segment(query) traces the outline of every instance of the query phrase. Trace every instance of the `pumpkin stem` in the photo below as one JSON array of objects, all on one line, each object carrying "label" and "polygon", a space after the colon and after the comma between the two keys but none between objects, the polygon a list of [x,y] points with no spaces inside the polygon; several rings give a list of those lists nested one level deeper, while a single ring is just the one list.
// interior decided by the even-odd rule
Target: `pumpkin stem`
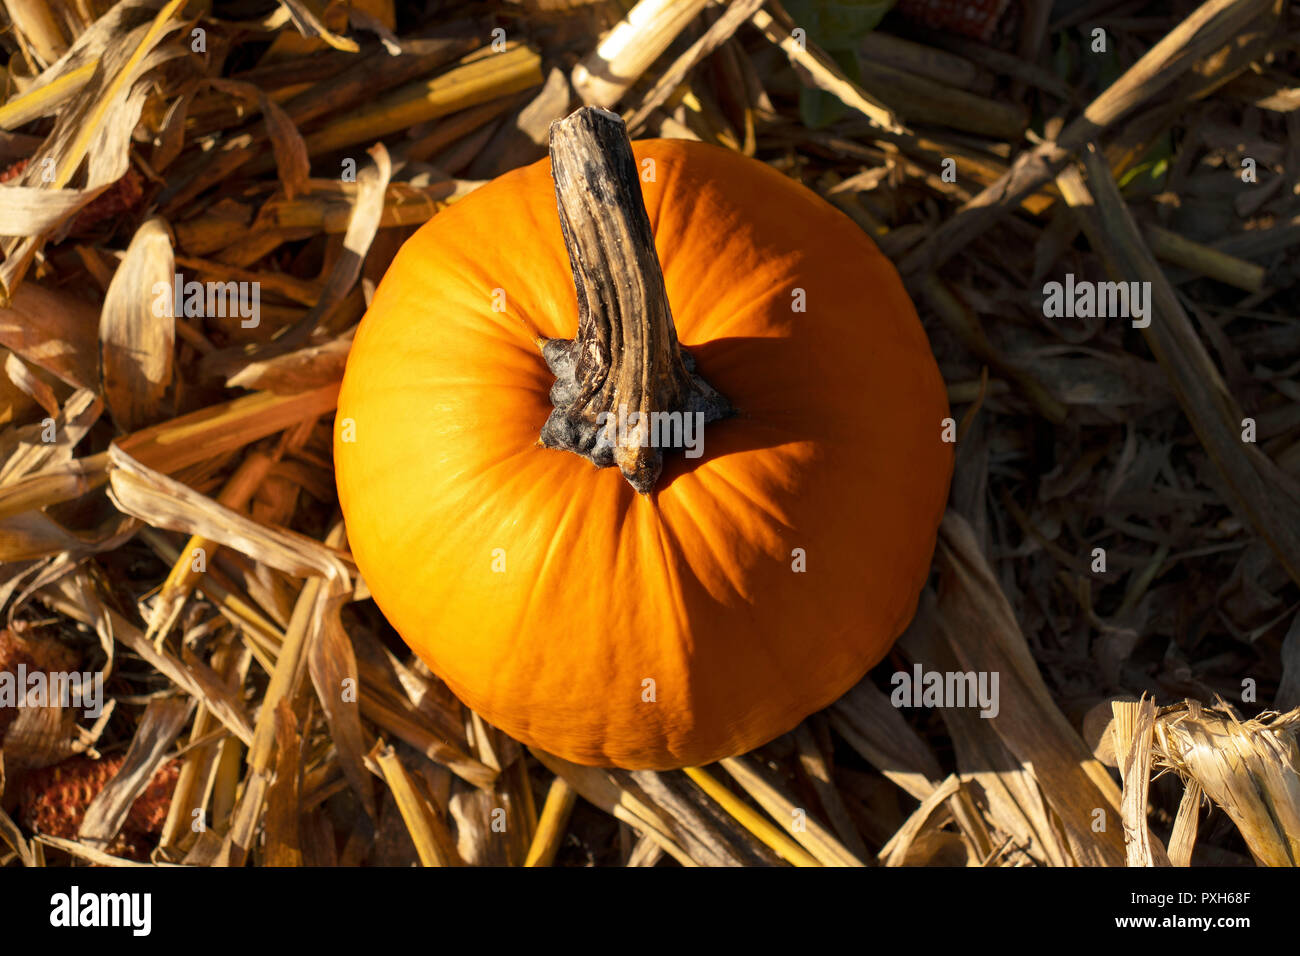
[{"label": "pumpkin stem", "polygon": [[734,414],[729,402],[694,372],[694,360],[679,346],[626,126],[620,116],[596,107],[584,107],[550,126],[550,154],[560,222],[573,273],[579,311],[576,340],[549,339],[542,344],[543,356],[557,379],[550,393],[554,409],[540,432],[543,446],[576,452],[600,467],[617,466],[638,493],[649,494],[662,472],[663,448],[681,446],[705,424]]}]

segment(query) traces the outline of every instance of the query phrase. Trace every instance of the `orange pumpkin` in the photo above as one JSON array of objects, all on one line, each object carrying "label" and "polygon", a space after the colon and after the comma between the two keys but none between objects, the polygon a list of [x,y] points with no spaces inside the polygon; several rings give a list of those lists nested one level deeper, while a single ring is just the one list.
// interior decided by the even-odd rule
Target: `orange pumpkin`
[{"label": "orange pumpkin", "polygon": [[431,219],[403,246],[379,286],[354,340],[339,400],[335,444],[337,484],[352,553],[379,607],[406,642],[465,704],[517,739],[581,764],[662,769],[702,764],[764,744],[842,695],[881,659],[910,620],[927,574],[952,472],[952,446],[941,439],[947,396],[924,332],[893,267],[856,225],[817,196],[760,162],[695,141],[651,140],[632,144],[676,336],[702,377],[730,403],[732,415],[704,425],[701,456],[669,448],[651,491],[572,452],[538,444],[556,379],[538,348],[543,341],[574,338],[579,308],[548,159],[502,176]]}]

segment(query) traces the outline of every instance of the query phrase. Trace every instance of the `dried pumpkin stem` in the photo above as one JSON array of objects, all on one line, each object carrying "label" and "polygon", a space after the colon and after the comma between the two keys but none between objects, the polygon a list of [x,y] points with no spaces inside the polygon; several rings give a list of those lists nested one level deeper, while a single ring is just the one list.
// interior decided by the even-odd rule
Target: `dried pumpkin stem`
[{"label": "dried pumpkin stem", "polygon": [[554,408],[540,434],[543,446],[576,452],[600,467],[617,466],[639,494],[650,494],[662,471],[664,449],[682,441],[688,430],[733,414],[729,402],[694,372],[694,361],[679,345],[637,173],[637,167],[624,122],[618,115],[593,107],[585,107],[550,126],[550,151],[560,222],[573,273],[579,310],[578,332],[575,340],[547,340],[542,353],[556,379],[550,395]]}]

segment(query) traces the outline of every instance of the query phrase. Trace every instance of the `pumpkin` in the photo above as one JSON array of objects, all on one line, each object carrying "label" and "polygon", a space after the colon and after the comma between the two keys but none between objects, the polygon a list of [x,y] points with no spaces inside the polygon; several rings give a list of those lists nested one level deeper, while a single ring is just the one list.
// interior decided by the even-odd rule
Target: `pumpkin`
[{"label": "pumpkin", "polygon": [[374,600],[403,639],[467,706],[518,740],[579,764],[661,769],[703,764],[762,745],[840,697],[883,657],[911,618],[927,576],[952,470],[952,446],[941,438],[947,395],[921,324],[895,270],[859,228],[813,193],[760,162],[697,141],[651,140],[629,144],[621,119],[586,107],[552,127],[551,158],[503,175],[435,216],[403,245],[373,296],[350,351],[335,420],[336,478],[350,546]]}]

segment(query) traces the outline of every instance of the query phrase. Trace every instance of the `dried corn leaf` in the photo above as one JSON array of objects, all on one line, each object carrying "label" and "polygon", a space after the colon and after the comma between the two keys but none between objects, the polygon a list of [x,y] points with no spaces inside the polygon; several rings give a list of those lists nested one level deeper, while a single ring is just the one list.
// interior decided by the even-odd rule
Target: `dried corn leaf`
[{"label": "dried corn leaf", "polygon": [[15,436],[15,447],[5,456],[7,442],[0,442],[0,455],[5,455],[3,463],[0,467],[0,487],[13,482],[23,476],[54,465],[65,464],[71,460],[74,449],[98,419],[103,407],[97,395],[89,389],[79,389],[67,399],[62,410],[56,411],[53,419],[54,441],[47,441],[45,422],[30,427],[30,431],[21,428]]},{"label": "dried corn leaf", "polygon": [[1283,715],[1265,714],[1253,720],[1240,720],[1229,710],[1204,708],[1196,702],[1188,702],[1187,706],[1155,722],[1155,753],[1161,763],[1198,785],[1232,819],[1258,862],[1268,866],[1300,866],[1300,748],[1297,744],[1297,730],[1300,726],[1300,708]]},{"label": "dried corn leaf", "polygon": [[5,358],[5,373],[11,383],[30,398],[52,417],[59,415],[58,401],[51,386],[39,377],[15,353],[9,353]]},{"label": "dried corn leaf", "polygon": [[401,88],[343,119],[337,120],[305,138],[308,151],[313,155],[372,140],[442,116],[540,85],[542,81],[539,55],[525,46],[509,45],[504,52],[478,51],[463,58],[457,67],[432,79]]},{"label": "dried corn leaf", "polygon": [[103,640],[119,640],[193,698],[201,702],[243,743],[252,744],[253,728],[245,711],[242,696],[217,675],[197,661],[181,661],[167,651],[157,649],[141,630],[102,602],[84,576],[80,574],[53,582],[40,593],[47,606],[97,630]]},{"label": "dried corn leaf", "polygon": [[881,850],[879,855],[883,865],[893,867],[903,865],[912,846],[943,804],[961,788],[961,780],[954,775],[950,775],[925,798],[904,824]]},{"label": "dried corn leaf", "polygon": [[627,91],[689,25],[707,5],[707,0],[640,0],[573,71],[573,87],[584,103],[605,108],[613,107]]},{"label": "dried corn leaf", "polygon": [[301,866],[303,861],[299,833],[299,749],[301,744],[297,721],[287,700],[281,698],[275,710],[276,757],[274,779],[267,789],[266,798],[264,863],[268,866]]},{"label": "dried corn leaf", "polygon": [[1168,866],[1169,861],[1162,846],[1152,838],[1147,822],[1147,812],[1155,713],[1154,703],[1148,698],[1140,702],[1117,702],[1112,705],[1115,717],[1112,727],[1116,754],[1123,781],[1121,813],[1125,837],[1128,866]]},{"label": "dried corn leaf", "polygon": [[[219,729],[219,721],[205,704],[200,702],[197,707],[173,796],[155,858],[170,860],[178,859],[193,843],[197,835],[194,828],[196,810],[203,814],[222,741],[211,739],[212,732]],[[244,648],[232,643],[221,646],[214,654],[211,662],[214,673],[225,682],[230,690],[236,692],[246,676],[250,656]]]},{"label": "dried corn leaf", "polygon": [[19,710],[0,740],[7,765],[17,769],[36,769],[56,764],[86,749],[85,744],[78,740],[74,731],[79,713],[76,709],[56,705],[44,707],[25,707]]},{"label": "dried corn leaf", "polygon": [[98,311],[83,299],[65,290],[48,288],[37,282],[28,282],[18,289],[6,306],[0,302],[0,343],[33,364],[45,369],[73,387],[98,390],[97,350]]},{"label": "dried corn leaf", "polygon": [[[182,25],[175,15],[184,6],[184,0],[172,0],[147,24],[141,26],[105,51],[94,76],[78,94],[70,108],[60,113],[53,132],[32,160],[25,175],[25,186],[38,181],[48,182],[51,203],[60,209],[60,222],[69,215],[57,193],[68,185],[85,159],[87,171],[81,197],[88,202],[95,192],[120,178],[127,171],[130,142],[149,88],[140,80],[164,62],[182,54],[182,48],[157,48],[167,35]],[[43,221],[2,246],[6,258],[0,266],[0,306],[9,304],[36,251],[54,224]]]},{"label": "dried corn leaf", "polygon": [[126,868],[139,867],[173,866],[169,863],[145,863],[112,855],[85,842],[65,839],[40,833],[33,838],[33,842],[55,848],[95,866],[118,867]]},{"label": "dried corn leaf", "polygon": [[339,553],[303,535],[283,529],[269,528],[231,510],[148,467],[115,444],[109,450],[110,499],[119,510],[156,526],[202,536],[242,553],[253,554],[261,561],[280,571],[300,577],[320,575],[345,582],[350,578],[347,566]]},{"label": "dried corn leaf", "polygon": [[302,138],[296,126],[284,109],[269,97],[264,90],[250,83],[210,77],[206,80],[212,87],[222,92],[256,101],[265,119],[282,188],[286,199],[293,200],[298,193],[305,191],[310,173],[310,158]]},{"label": "dried corn leaf", "polygon": [[153,218],[143,223],[136,232],[106,294],[100,324],[101,368],[104,397],[114,420],[123,431],[134,431],[157,421],[163,409],[163,399],[171,382],[175,331],[173,288],[175,268],[170,237],[163,219]]},{"label": "dried corn leaf", "polygon": [[1118,809],[1120,793],[1051,700],[1010,606],[978,548],[968,522],[950,511],[942,523],[937,557],[941,573],[939,608],[945,632],[963,672],[999,674],[999,713],[985,721],[1021,762],[1033,765],[1036,778],[1069,839],[1074,856],[1083,865],[1117,864],[1121,851],[1115,831],[1099,834],[1092,831],[1093,812],[1098,808]]},{"label": "dried corn leaf", "polygon": [[355,41],[331,31],[324,23],[325,13],[313,0],[279,0],[283,8],[288,11],[291,21],[303,37],[319,37],[334,49],[346,52],[357,52],[359,48]]},{"label": "dried corn leaf", "polygon": [[1089,175],[1089,196],[1109,241],[1101,246],[1110,271],[1127,279],[1149,283],[1152,293],[1152,307],[1161,320],[1149,322],[1142,330],[1199,438],[1232,492],[1234,508],[1249,520],[1272,548],[1294,581],[1300,582],[1300,483],[1284,472],[1252,442],[1242,442],[1243,414],[1195,330],[1167,277],[1155,262],[1098,151],[1090,146],[1083,154]]},{"label": "dried corn leaf", "polygon": [[549,769],[560,777],[585,799],[624,822],[653,841],[678,862],[688,866],[699,865],[678,842],[666,819],[653,809],[650,803],[639,794],[622,788],[608,771],[570,763],[550,754],[531,748],[530,752]]},{"label": "dried corn leaf", "polygon": [[344,592],[339,595],[324,612],[322,626],[317,637],[307,649],[308,666],[313,685],[324,712],[343,772],[371,820],[378,818],[370,779],[363,768],[366,749],[358,701],[359,690],[357,661],[351,644],[339,620],[339,606],[351,596]]},{"label": "dried corn leaf", "polygon": [[242,363],[243,367],[227,376],[227,386],[291,393],[316,389],[341,382],[355,330],[350,330],[342,336],[317,345],[312,345],[284,354],[251,360],[240,358],[233,361]]},{"label": "dried corn leaf", "polygon": [[368,756],[376,765],[380,775],[389,786],[423,866],[457,866],[464,864],[451,833],[438,808],[431,804],[417,780],[408,773],[393,748],[378,742]]},{"label": "dried corn leaf", "polygon": [[678,843],[701,865],[720,866],[770,865],[779,862],[779,858],[713,800],[691,782],[685,774],[614,770],[611,774],[622,788],[636,790],[664,816]]},{"label": "dried corn leaf", "polygon": [[110,47],[121,43],[123,36],[152,20],[157,15],[158,3],[123,1],[114,4],[87,29],[80,34],[61,57],[38,75],[20,95],[13,97],[0,108],[0,129],[14,129],[42,116],[53,115],[91,78],[103,53]]},{"label": "dried corn leaf", "polygon": [[4,810],[0,808],[0,837],[17,855],[23,866],[36,866],[36,861],[31,849],[18,826]]},{"label": "dried corn leaf", "polygon": [[829,709],[828,714],[831,724],[850,745],[892,781],[913,797],[924,800],[943,777],[937,760],[924,742],[891,704],[888,698],[868,679],[859,683]]},{"label": "dried corn leaf", "polygon": [[743,757],[724,758],[721,764],[743,789],[796,841],[811,853],[822,866],[863,867],[864,861],[855,857],[836,837],[808,814],[807,808],[799,807],[794,799],[764,773],[754,760]]},{"label": "dried corn leaf", "polygon": [[119,831],[137,797],[141,795],[162,765],[168,749],[192,713],[194,701],[186,698],[160,698],[150,702],[146,708],[121,767],[90,804],[78,833],[79,841],[95,849],[104,849]]}]

